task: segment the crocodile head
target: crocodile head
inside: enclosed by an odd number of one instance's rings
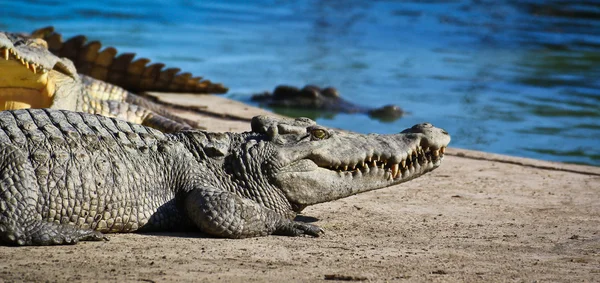
[[[46,42],[41,39],[30,38],[17,34],[0,32],[0,110],[28,108],[49,108],[55,103],[60,102],[63,108],[73,110],[75,109],[75,99],[66,99],[63,94],[72,93],[67,90],[77,86],[79,78],[71,61],[53,55],[47,48]]]
[[[422,175],[440,166],[445,149],[450,141],[449,133],[428,123],[419,124],[395,134],[385,135],[371,134],[365,135],[326,128],[305,117],[292,120],[258,116],[253,119],[252,124],[253,131],[268,136],[269,144],[261,155],[271,155],[261,166],[272,182],[283,192],[295,211],[299,211],[309,205],[339,199],[359,193],[402,183]]]

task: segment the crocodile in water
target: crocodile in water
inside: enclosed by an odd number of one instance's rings
[[[342,98],[337,90],[333,87],[321,88],[311,85],[306,85],[301,89],[291,86],[281,85],[276,87],[272,93],[266,92],[252,96],[252,100],[271,107],[282,108],[312,110],[317,110],[319,114],[326,113],[364,113],[373,118],[384,121],[393,121],[403,116],[404,112],[401,108],[395,105],[388,105],[378,108],[372,108],[355,104]],[[290,114],[287,110],[284,114]],[[308,113],[302,112],[303,116]]]
[[[201,81],[202,77],[191,78],[191,74],[185,73],[172,77],[180,70],[171,68],[160,72],[163,64],[153,64],[145,67],[150,60],[143,58],[134,61],[135,53],[125,53],[117,56],[117,50],[112,47],[106,48],[100,52],[101,43],[97,41],[87,42],[87,38],[82,35],[76,36],[64,41],[61,35],[55,32],[52,26],[33,31],[32,36],[47,41],[49,50],[58,56],[67,58],[73,61],[79,73],[122,87],[133,92],[138,92],[150,90],[168,92],[223,93],[228,90],[220,84],[214,84],[209,81]],[[271,107],[277,107],[297,109],[307,109],[316,111],[320,114],[340,113],[364,113],[373,118],[385,121],[394,121],[404,115],[403,109],[395,105],[388,105],[377,108],[357,105],[342,98],[336,88],[328,87],[323,89],[309,84],[301,89],[294,87],[281,85],[275,88],[272,94],[268,92],[252,96],[252,100]],[[156,77],[163,78],[169,79],[155,79]]]

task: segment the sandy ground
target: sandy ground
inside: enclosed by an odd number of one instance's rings
[[[239,240],[208,238],[198,233],[122,234],[111,235],[109,242],[86,242],[71,246],[45,247],[0,247],[0,282],[25,281],[105,281],[158,282],[179,281],[210,282],[216,281],[245,282],[323,281],[328,280],[480,282],[600,282],[600,168],[562,164],[455,149],[450,149],[441,167],[432,173],[407,183],[307,208],[301,219],[313,222],[326,229],[326,234],[319,238],[293,238],[277,236]],[[212,131],[246,130],[250,127],[244,120],[255,114],[265,112],[242,104],[212,97],[203,98],[205,117],[185,110],[181,115],[198,119]],[[164,95],[163,99],[178,104],[177,99]],[[224,114],[235,120],[219,119]]]

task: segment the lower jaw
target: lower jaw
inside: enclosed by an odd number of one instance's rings
[[[49,108],[52,104],[52,98],[44,92],[36,89],[11,87],[11,88],[0,88],[0,111],[7,110],[12,110],[30,108]]]
[[[28,108],[46,108],[51,107],[55,90],[54,84],[50,82],[48,73],[34,73],[19,62],[12,60],[6,60],[0,56],[0,110],[8,110]]]

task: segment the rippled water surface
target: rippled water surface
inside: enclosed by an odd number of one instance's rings
[[[428,121],[449,131],[453,138],[452,146],[549,160],[600,165],[600,1],[335,1],[147,1],[3,1],[0,19],[0,30],[28,32],[51,24],[66,37],[82,34],[117,48],[121,52],[132,52],[225,84],[230,87],[229,97],[248,102],[251,94],[273,89],[277,84],[336,86],[347,100],[371,106],[398,104],[411,114],[392,123],[379,122],[363,115],[324,115],[317,118],[322,124],[363,132],[393,133],[419,122]],[[303,113],[314,118],[318,113]]]

